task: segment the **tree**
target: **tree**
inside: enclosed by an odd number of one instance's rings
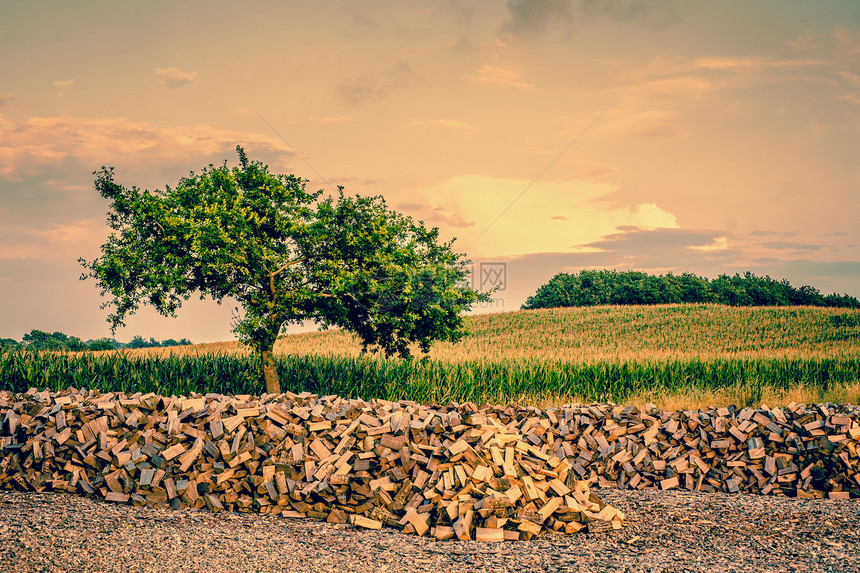
[[[133,349],[138,349],[152,347],[153,345],[149,342],[139,335],[135,335],[131,341],[125,345],[126,348]],[[158,346],[156,344],[153,346]]]
[[[89,350],[89,346],[80,338],[75,336],[69,336],[66,340],[65,346],[68,350],[77,352]]]
[[[218,301],[236,300],[241,308],[234,321],[234,333],[259,353],[266,392],[277,393],[281,390],[272,353],[276,339],[287,324],[312,321],[324,327],[339,326],[358,334],[365,348],[409,356],[409,344],[415,342],[426,352],[434,340],[458,340],[464,333],[461,313],[476,301],[489,301],[489,294],[472,290],[465,281],[467,261],[451,251],[451,243],[437,244],[438,230],[426,230],[422,223],[388,209],[382,198],[343,197],[320,199],[321,192],[307,193],[304,181],[292,175],[274,175],[259,161],[250,161],[242,148],[238,146],[239,167],[211,166],[180,180],[175,188],[151,191],[115,184],[112,167],[95,172],[95,189],[111,203],[107,221],[113,232],[102,247],[102,256],[92,261],[79,260],[87,270],[82,279],[95,278],[103,293],[113,297],[102,306],[113,309],[108,319],[113,329],[123,325],[125,317],[146,303],[165,316],[174,316],[183,302],[195,294]]]
[[[711,301],[713,296],[710,290],[708,281],[689,272],[685,272],[676,278],[679,288],[679,302],[688,303],[702,303]]]
[[[629,305],[634,304],[700,303],[712,302],[736,306],[775,306],[794,305],[833,306],[860,308],[860,301],[848,295],[832,295],[822,296],[818,290],[810,286],[795,288],[785,279],[778,281],[768,276],[758,277],[749,271],[731,276],[723,274],[711,281],[686,272],[678,276],[672,274],[653,276],[642,272],[630,271],[622,272],[611,270],[583,270],[577,274],[559,273],[539,288],[536,293],[528,298],[522,308],[528,309],[605,304]]]
[[[89,350],[93,351],[97,351],[112,350],[116,348],[117,344],[115,340],[107,338],[96,339],[88,343]]]
[[[438,244],[438,228],[427,229],[410,218],[388,209],[382,197],[344,197],[341,189],[337,202],[331,198],[319,203],[310,232],[316,254],[309,255],[304,268],[320,296],[315,300],[312,314],[324,327],[337,326],[359,335],[365,350],[378,349],[390,355],[410,356],[409,343],[417,343],[422,352],[427,352],[435,340],[458,341],[464,334],[461,313],[477,300],[488,302],[490,295],[472,290],[467,284],[468,262],[452,251],[453,242]]]
[[[35,329],[23,335],[22,341],[26,348],[33,350],[62,350],[67,336],[60,332],[50,333]]]
[[[33,350],[56,350],[85,351],[89,349],[87,345],[78,337],[74,336],[70,336],[62,332],[56,331],[52,333],[45,332],[34,329],[22,337],[23,345],[27,348]]]

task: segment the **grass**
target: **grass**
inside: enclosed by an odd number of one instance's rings
[[[409,399],[425,402],[516,402],[541,406],[604,400],[640,405],[651,402],[668,409],[690,409],[716,405],[782,405],[792,402],[860,402],[860,311],[814,307],[737,308],[714,305],[668,305],[640,307],[604,307],[532,310],[467,317],[470,334],[457,344],[437,344],[426,359],[408,361],[361,354],[360,344],[343,330],[287,335],[275,346],[283,389],[368,398]],[[0,388],[58,387],[75,386],[124,391],[257,393],[260,387],[254,377],[256,358],[236,342],[63,356],[0,357]]]

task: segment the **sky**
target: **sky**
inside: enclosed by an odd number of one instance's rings
[[[80,257],[92,261],[107,238],[107,202],[93,190],[93,171],[113,165],[117,183],[159,189],[211,164],[237,164],[236,144],[277,173],[291,173],[308,180],[308,189],[384,196],[389,206],[435,227],[474,263],[474,282],[504,277],[504,288],[475,312],[512,311],[554,274],[589,269],[639,270],[657,274],[690,272],[705,277],[748,272],[860,297],[860,4],[855,0],[808,2],[793,1],[597,0],[279,1],[0,1],[0,337],[19,339],[32,329],[60,331],[86,339],[111,336],[95,281],[81,281]],[[115,333],[118,340],[143,337],[231,341],[232,305],[192,299],[171,319],[143,309]]]

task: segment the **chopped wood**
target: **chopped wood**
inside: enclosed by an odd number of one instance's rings
[[[71,390],[0,394],[0,488],[66,491],[137,506],[263,512],[286,517],[305,517],[375,529],[386,526],[439,539],[494,541],[531,538],[549,531],[564,533],[607,531],[621,527],[625,516],[592,494],[590,486],[784,494],[815,498],[843,499],[860,498],[860,407],[825,405],[673,412],[608,404],[575,405],[541,410],[529,407],[458,404],[424,406],[411,402],[365,401],[304,393],[262,397],[207,395],[176,398]]]
[[[359,515],[353,514],[350,519],[353,525],[364,528],[371,529],[381,529],[382,525],[382,522]]]
[[[478,527],[476,528],[475,541],[493,542],[500,542],[505,540],[505,530],[500,528],[484,528]]]

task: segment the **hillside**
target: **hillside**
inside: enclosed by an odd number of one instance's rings
[[[445,362],[528,360],[575,362],[735,358],[746,359],[860,357],[860,311],[817,307],[733,307],[711,304],[675,304],[651,306],[609,306],[527,310],[470,316],[465,320],[470,333],[459,344],[441,343],[434,345],[428,358]],[[277,344],[274,351],[281,355],[315,355],[360,356],[362,346],[348,333],[338,330],[286,335]],[[237,341],[172,348],[152,348],[124,352],[132,356],[156,356],[222,353],[248,353]]]

